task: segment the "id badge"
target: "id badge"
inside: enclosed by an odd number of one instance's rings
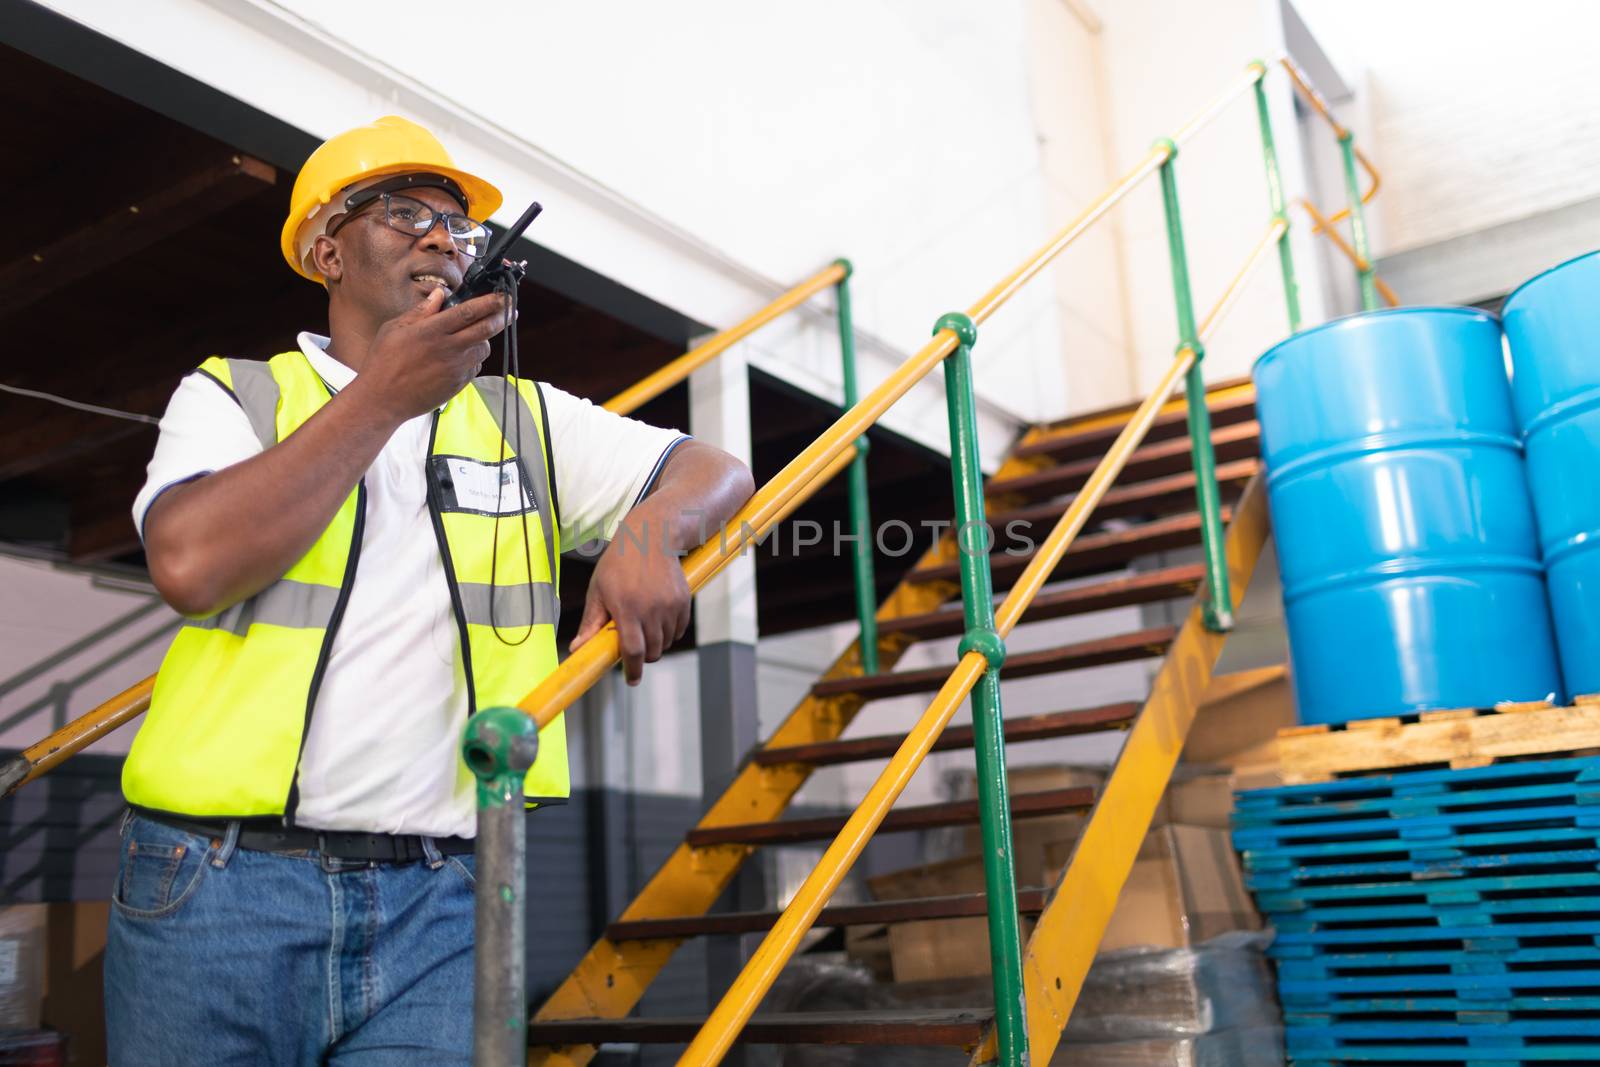
[[[458,456],[433,456],[431,460],[431,470],[440,495],[441,510],[493,516],[517,515],[537,510],[518,458],[512,458],[500,463],[480,461]]]

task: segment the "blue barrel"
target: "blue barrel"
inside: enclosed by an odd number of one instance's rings
[[[1600,692],[1600,253],[1592,253],[1547,271],[1522,285],[1506,301],[1502,313],[1513,361],[1513,398],[1523,437],[1530,488],[1538,524],[1561,663],[1568,689],[1573,695]]]
[[[1298,334],[1268,351],[1254,367],[1273,528],[1282,577],[1297,701],[1302,722],[1324,723],[1549,697],[1562,689],[1524,470],[1504,367],[1500,327],[1493,317],[1473,309],[1405,309],[1350,316]]]

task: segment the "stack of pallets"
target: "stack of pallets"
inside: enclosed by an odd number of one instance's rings
[[[1234,837],[1259,907],[1279,932],[1271,953],[1277,960],[1289,1055],[1296,1066],[1449,1064],[1498,1067],[1551,1063],[1600,1063],[1600,757],[1584,756],[1377,775],[1238,793]]]

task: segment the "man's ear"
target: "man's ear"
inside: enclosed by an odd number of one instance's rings
[[[329,284],[338,281],[342,276],[342,255],[337,240],[324,234],[315,237],[309,256],[312,266]]]

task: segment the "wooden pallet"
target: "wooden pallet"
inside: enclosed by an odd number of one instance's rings
[[[1554,706],[1546,701],[1507,703],[1490,708],[1469,708],[1427,711],[1411,716],[1356,720],[1341,726],[1313,725],[1284,728],[1278,733],[1277,752],[1286,784],[1326,781],[1342,775],[1425,765],[1447,765],[1453,768],[1483,766],[1508,757],[1567,754],[1600,748],[1600,693],[1577,697],[1571,706]]]

